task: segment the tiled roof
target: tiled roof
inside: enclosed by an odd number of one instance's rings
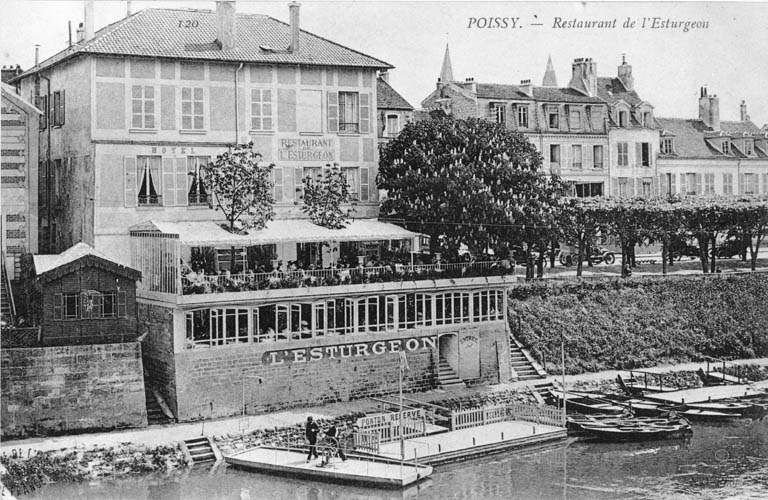
[[[603,101],[597,97],[589,97],[569,88],[539,87],[533,86],[533,97],[529,97],[520,90],[520,86],[507,84],[495,84],[477,83],[477,97],[481,98],[492,99],[537,100],[535,101],[558,102],[603,103]]]
[[[620,100],[622,100],[633,106],[635,106],[643,101],[634,90],[630,91],[626,90],[623,84],[619,78],[609,77],[598,77],[597,89],[599,97],[610,103],[614,103]]]
[[[706,137],[712,135],[713,130],[702,121],[697,119],[657,118],[657,121],[663,130],[670,132],[674,135],[674,156],[689,158],[726,158],[734,156],[724,154],[710,144]]]
[[[415,109],[406,100],[385,81],[378,77],[377,82],[377,109],[388,109],[411,110]]]
[[[759,128],[751,121],[720,121],[720,129],[725,132],[734,135],[740,135],[745,134],[749,135],[754,134],[758,135],[761,133]]]
[[[295,54],[286,50],[291,42],[290,25],[265,15],[247,14],[237,14],[235,49],[221,50],[213,43],[216,38],[215,12],[209,10],[187,9],[145,9],[97,31],[93,39],[67,49],[42,62],[40,66],[25,72],[22,77],[79,53],[241,62],[298,64],[374,68],[392,68],[387,63],[302,30],[300,36],[300,48]],[[198,24],[196,28],[182,28],[178,25],[188,21]],[[274,50],[262,50],[262,46]]]

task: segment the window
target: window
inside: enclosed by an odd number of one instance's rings
[[[593,146],[593,168],[599,169],[603,169],[603,146],[599,145],[595,145],[597,146]]]
[[[725,154],[730,154],[730,141],[727,139],[726,139],[722,141],[722,152]]]
[[[619,119],[619,126],[622,127],[627,127],[628,125],[628,112],[626,111],[619,111],[618,115]]]
[[[273,192],[273,196],[276,203],[281,203],[284,201],[283,188],[283,171],[282,167],[276,167],[272,169]]]
[[[347,181],[348,186],[350,195],[353,200],[358,199],[360,190],[360,169],[357,167],[349,167],[347,168],[342,168],[342,171]]]
[[[139,129],[155,129],[155,95],[153,86],[132,85],[132,128]]]
[[[80,293],[63,293],[63,319],[75,319],[79,318],[80,314]]]
[[[582,169],[582,145],[572,145],[572,156],[573,154],[572,163],[572,168]]]
[[[138,156],[138,174],[137,179],[139,188],[138,197],[138,205],[160,205],[162,200],[160,193],[161,191],[159,182],[161,178],[160,174],[161,156]]]
[[[492,115],[496,123],[505,124],[506,120],[506,106],[502,103],[497,103],[495,104],[491,103],[491,109]]]
[[[338,96],[339,102],[339,131],[344,132],[359,132],[359,93],[355,92],[339,92]]]
[[[666,137],[661,139],[661,153],[664,154],[673,154],[673,138],[669,137]]]
[[[652,196],[652,179],[650,178],[643,178],[642,181],[642,196],[647,198]]]
[[[518,126],[524,128],[528,127],[528,106],[518,106]]]
[[[661,175],[661,189],[663,195],[670,196],[676,194],[675,179],[675,174],[670,173],[666,173]]]
[[[273,110],[272,91],[269,89],[251,89],[251,130],[258,131],[273,131]]]
[[[642,116],[643,116],[643,123],[644,127],[651,127],[652,125],[652,117],[650,112],[644,112]]]
[[[603,196],[603,183],[575,183],[573,187],[575,192],[576,196],[581,198],[590,197]]]
[[[115,318],[118,314],[118,307],[116,294],[113,292],[106,293],[102,293],[100,303],[100,316],[104,318]]]
[[[651,164],[651,156],[650,143],[645,142],[640,144],[640,165],[644,167],[649,167]]]
[[[187,158],[188,186],[188,205],[208,205],[208,195],[200,174],[200,168],[209,162],[209,157],[205,156],[191,156]]]
[[[556,144],[550,144],[550,165],[551,169],[558,170],[560,166],[560,145]]]
[[[182,96],[181,100],[182,112],[182,130],[204,130],[204,99],[203,88],[199,87],[182,87]]]
[[[628,188],[628,181],[629,179],[625,177],[619,177],[618,180],[618,196],[621,197],[626,197],[629,195]]]
[[[704,176],[704,194],[709,194],[707,195],[715,194],[715,173],[705,173]]]
[[[723,194],[729,195],[733,195],[733,173],[723,173]]]
[[[65,91],[57,91],[53,93],[53,120],[52,125],[55,127],[59,127],[65,124]]]
[[[617,166],[629,166],[628,157],[628,143],[624,142],[620,142],[617,144],[618,152],[618,159]]]
[[[302,179],[310,178],[313,182],[322,180],[322,167],[303,167],[302,174]]]
[[[301,90],[299,93],[299,98],[297,114],[298,118],[299,132],[308,133],[322,133],[322,91],[316,90]]]
[[[743,191],[742,189],[743,194],[757,194],[758,183],[757,174],[751,173],[743,173],[744,184]]]
[[[548,124],[550,129],[559,129],[559,108],[551,106],[548,109]]]
[[[754,144],[753,140],[745,140],[744,143],[744,153],[747,155],[753,155],[754,153]]]
[[[48,95],[42,95],[35,98],[35,105],[38,109],[42,111],[39,124],[39,130],[45,130],[48,124],[48,120],[49,112],[47,103],[48,103]]]
[[[571,130],[577,131],[581,129],[581,112],[577,110],[573,110],[570,112]]]
[[[389,137],[395,137],[399,132],[399,119],[398,115],[391,114],[386,116],[386,135]]]
[[[693,173],[688,173],[684,175],[686,179],[685,194],[688,195],[697,195],[697,174]]]

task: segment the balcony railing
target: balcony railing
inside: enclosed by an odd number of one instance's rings
[[[37,347],[41,345],[41,331],[40,327],[25,327],[21,328],[10,327],[6,328],[3,328],[0,334],[0,346],[3,348],[14,348]]]
[[[183,295],[293,288],[407,281],[513,275],[514,267],[508,267],[497,261],[460,263],[444,263],[424,265],[412,265],[394,264],[379,266],[331,269],[301,270],[284,272],[256,273],[250,272],[235,274],[206,275],[192,272],[182,276],[182,291]]]

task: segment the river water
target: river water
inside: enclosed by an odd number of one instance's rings
[[[347,500],[419,499],[423,500],[474,499],[490,500],[535,499],[768,499],[768,417],[762,421],[720,425],[694,424],[694,436],[688,441],[619,444],[589,442],[571,439],[568,444],[533,453],[492,455],[484,458],[437,467],[431,479],[404,491],[387,491],[274,477],[235,469],[223,465],[216,468],[196,467],[190,470],[162,475],[139,475],[116,480],[102,480],[86,483],[49,485],[20,499],[61,500]]]

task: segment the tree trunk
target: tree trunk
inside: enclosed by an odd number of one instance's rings
[[[709,269],[708,264],[708,258],[707,254],[708,244],[709,240],[707,236],[697,236],[696,238],[699,245],[700,260],[702,267],[703,273],[707,274]]]
[[[668,250],[668,244],[666,240],[665,240],[663,241],[662,242],[662,258],[661,256],[662,264],[662,274],[665,275],[667,274],[667,259],[669,251]]]
[[[550,243],[550,249],[549,256],[550,264],[550,268],[555,268],[556,258],[555,252],[556,254],[555,246],[557,242],[555,240],[551,240]]]
[[[584,241],[580,239],[578,247],[577,264],[577,272],[576,276],[581,278],[582,274],[582,270],[583,266],[582,265],[584,249]]]
[[[711,241],[712,255],[710,259],[710,273],[714,273],[716,270],[716,236],[712,235],[714,236],[711,236]]]
[[[540,253],[537,259],[536,264],[536,277],[539,278],[543,278],[544,270],[544,254]]]

